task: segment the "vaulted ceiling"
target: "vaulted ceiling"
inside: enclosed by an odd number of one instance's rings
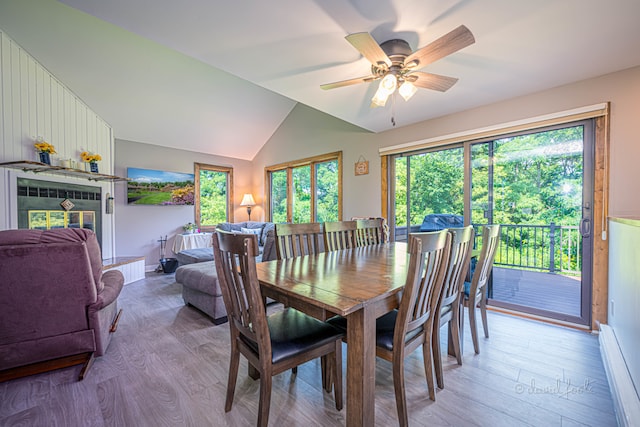
[[[186,0],[180,2],[169,0],[1,0],[0,5],[0,27],[111,125],[117,138],[251,160],[299,102],[372,132],[392,129],[392,115],[397,127],[640,65],[640,2],[636,0],[548,0],[526,1],[492,0],[240,0],[236,1]],[[399,97],[382,108],[369,108],[377,83],[367,83],[325,91],[320,89],[321,84],[368,75],[371,65],[344,39],[347,34],[367,31],[380,43],[397,37],[406,40],[414,51],[463,24],[475,35],[476,43],[425,67],[423,71],[460,78],[457,84],[445,93],[423,89],[407,102]]]

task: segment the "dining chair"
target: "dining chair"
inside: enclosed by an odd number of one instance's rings
[[[448,324],[448,346],[452,348],[458,364],[462,365],[462,357],[460,339],[460,301],[466,276],[469,268],[474,237],[474,229],[472,225],[462,228],[448,228],[451,238],[450,254],[445,278],[436,310],[432,340],[433,357],[437,384],[440,389],[444,388],[444,382],[441,351],[440,346],[440,330],[443,325]]]
[[[267,427],[268,421],[273,376],[311,360],[321,357],[326,358],[332,376],[336,409],[341,410],[343,406],[342,385],[342,363],[341,344],[344,333],[335,327],[291,308],[287,308],[267,316],[257,276],[255,258],[258,254],[257,236],[252,234],[235,234],[231,232],[218,231],[214,234],[213,243],[215,265],[228,315],[231,341],[231,353],[225,409],[228,413],[232,407],[239,366],[239,360],[241,353],[260,375],[260,393],[257,425]]]
[[[356,246],[356,239],[357,221],[339,221],[337,222],[324,222],[324,242],[326,251],[333,251],[352,248]]]
[[[377,244],[384,243],[384,240],[382,232],[382,218],[377,218],[375,219],[360,219],[356,220],[356,246],[358,247]]]
[[[468,308],[469,322],[475,353],[479,355],[479,346],[476,319],[476,305],[480,310],[485,338],[489,338],[486,307],[487,291],[487,285],[493,266],[496,252],[500,239],[500,224],[483,226],[482,239],[482,246],[480,254],[476,263],[471,282],[465,281],[463,294],[462,305]],[[460,324],[463,325],[464,319],[464,309],[460,311],[461,317]]]
[[[394,388],[399,422],[401,426],[408,426],[408,419],[404,375],[404,358],[422,346],[425,372],[430,400],[435,400],[435,389],[431,346],[432,342],[433,325],[438,299],[446,273],[450,251],[451,235],[445,230],[435,232],[413,233],[409,235],[408,244],[409,262],[405,284],[399,307],[384,315],[376,320],[376,355],[392,363]],[[345,317],[337,316],[327,321],[345,330],[347,326]]]
[[[323,232],[321,223],[315,223],[287,224],[275,224],[276,243],[277,255],[278,259],[286,259],[299,256],[310,255],[320,253],[325,250],[322,246]]]

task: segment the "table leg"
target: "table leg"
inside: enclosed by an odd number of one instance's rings
[[[365,307],[347,316],[347,344],[347,426],[369,427],[375,425],[375,364],[376,360],[375,341],[375,318],[372,310]]]

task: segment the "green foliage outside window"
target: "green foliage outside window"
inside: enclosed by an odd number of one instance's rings
[[[578,226],[582,215],[583,157],[584,126],[576,126],[540,132],[475,144],[471,145],[471,224],[487,224],[485,223],[546,226],[553,223],[557,226]],[[463,215],[464,205],[464,175],[463,148],[459,147],[399,157],[395,158],[395,227],[407,227],[407,208],[412,226],[420,225],[425,215],[433,213],[445,213]],[[534,235],[534,228],[523,227],[516,230],[512,236],[503,238],[496,262],[500,263],[500,253],[506,253],[508,248],[517,249],[519,254],[539,249],[535,257],[548,256],[549,237],[538,232]],[[579,245],[574,244],[568,251],[556,251],[556,265],[564,264],[566,269],[578,271],[580,267]],[[578,231],[573,230],[563,230],[566,236],[571,232],[573,241],[580,240]],[[550,262],[541,259],[534,262],[541,264]],[[559,229],[556,244],[561,245]],[[491,192],[494,199],[488,200]],[[534,249],[534,245],[545,246]]]
[[[328,155],[321,158],[308,159],[308,162],[301,161],[299,166],[289,166],[269,171],[270,187],[270,198],[271,220],[276,223],[289,222],[298,223],[336,221],[340,219],[340,196],[339,191],[340,169],[340,154],[336,153],[335,155]],[[291,198],[291,212],[287,212],[288,194]],[[291,182],[288,182],[287,172],[291,170]],[[328,157],[335,157],[328,160],[324,160]]]
[[[292,170],[293,188],[293,223],[304,223],[311,222],[311,167],[308,165],[295,168]]]
[[[200,213],[200,226],[214,226],[221,222],[227,221],[227,215],[228,185],[227,181],[228,173],[220,171],[204,169],[200,169],[199,174]]]
[[[282,223],[287,222],[287,170],[280,170],[278,171],[271,172],[271,205],[272,221],[276,223]]]
[[[338,199],[339,195],[338,188],[338,160],[330,161],[316,164],[316,222],[323,222],[338,221],[338,208],[339,204]]]
[[[420,225],[425,215],[436,213],[445,213],[462,215],[464,207],[463,190],[464,175],[463,162],[463,148],[450,149],[396,158],[396,226],[407,226],[407,205],[409,205],[410,219],[411,225]],[[410,177],[410,201],[407,200],[407,180],[408,170]]]

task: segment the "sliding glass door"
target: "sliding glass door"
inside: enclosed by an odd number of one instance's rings
[[[486,141],[471,141],[455,146],[395,156],[390,165],[392,190],[395,195],[391,209],[390,221],[396,240],[406,240],[407,233],[471,224],[477,229],[476,247],[481,245],[481,225],[488,224],[501,224],[501,242],[496,256],[492,281],[488,291],[490,304],[506,308],[582,324],[589,324],[591,297],[591,235],[593,180],[593,125],[590,120],[567,125],[510,135]]]
[[[488,291],[491,304],[502,307],[583,324],[590,323],[590,295],[591,237],[590,233],[591,215],[593,130],[590,121],[574,125],[517,135],[471,145],[471,222],[475,225],[490,223],[501,224],[501,243],[496,255],[493,279]]]

